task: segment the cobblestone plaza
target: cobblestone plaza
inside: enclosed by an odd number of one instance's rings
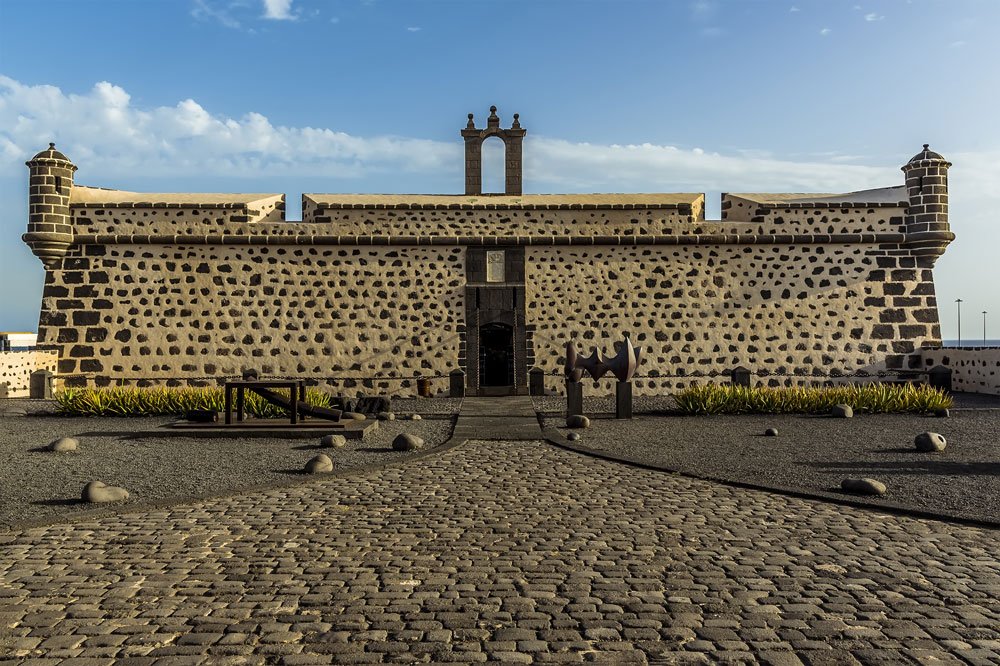
[[[0,652],[13,663],[121,664],[168,663],[321,663],[512,662],[856,664],[861,663],[1000,663],[1000,533],[994,530],[899,516],[721,485],[592,458],[538,441],[471,441],[410,462],[376,472],[108,517],[0,533]]]

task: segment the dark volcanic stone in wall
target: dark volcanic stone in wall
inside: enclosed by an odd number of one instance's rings
[[[903,357],[937,334],[919,318],[937,317],[926,296],[912,295],[921,277],[913,271],[892,271],[910,281],[895,284],[910,301],[888,308],[885,293],[885,274],[875,270],[877,247],[862,245],[753,246],[605,247],[583,248],[530,247],[526,255],[527,322],[535,327],[534,348],[536,361],[544,370],[558,372],[564,361],[565,342],[573,340],[582,354],[589,355],[595,346],[610,355],[624,332],[642,349],[643,360],[634,383],[637,394],[661,392],[700,381],[688,377],[728,371],[737,365],[781,375],[764,379],[768,385],[812,383],[814,374],[900,367]],[[587,391],[610,392],[614,382],[604,381]],[[559,390],[559,377],[545,377],[549,390]]]
[[[99,277],[91,297],[60,303],[58,298],[43,298],[43,334],[63,344],[61,372],[109,373],[117,360],[130,359],[113,378],[239,375],[245,369],[254,368],[266,375],[320,377],[336,375],[402,377],[445,375],[458,366],[460,326],[464,325],[464,249],[459,247],[335,247],[159,246],[111,246],[90,275]],[[412,380],[374,383],[352,380],[340,386],[359,393],[405,393],[415,384]],[[62,287],[61,278],[71,272],[55,271],[50,287]],[[435,386],[447,391],[447,379],[440,379]],[[72,344],[83,338],[91,345]]]

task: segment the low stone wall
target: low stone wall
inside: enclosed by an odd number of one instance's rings
[[[37,370],[48,370],[55,373],[57,367],[58,355],[55,351],[30,350],[28,351],[12,351],[0,352],[0,386],[6,387],[7,397],[16,398],[24,398],[29,397],[29,386],[31,373]]]
[[[1000,395],[1000,347],[981,347],[979,348],[949,348],[923,349],[921,354],[923,364],[926,370],[939,365],[944,365],[952,370],[952,387],[954,391]]]

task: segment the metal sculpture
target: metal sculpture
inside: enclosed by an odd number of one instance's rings
[[[633,345],[626,334],[624,342],[620,344],[615,356],[610,358],[601,356],[596,348],[589,357],[581,357],[577,351],[573,342],[568,342],[566,346],[566,357],[565,374],[569,381],[577,382],[581,380],[584,369],[594,380],[599,380],[609,371],[621,382],[628,382],[633,377],[641,359],[641,350]]]
[[[616,418],[632,418],[632,392],[631,381],[641,360],[640,348],[634,347],[626,333],[624,343],[617,343],[616,355],[610,358],[601,356],[596,348],[589,357],[580,357],[572,341],[567,343],[565,373],[567,385],[567,415],[582,414],[582,385],[580,381],[584,370],[595,380],[599,380],[609,371],[617,378],[616,393]]]

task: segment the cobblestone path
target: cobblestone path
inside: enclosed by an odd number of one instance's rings
[[[489,660],[624,663],[720,662],[789,664],[1000,663],[1000,532],[912,519],[706,483],[583,457],[540,442],[471,442],[436,456],[377,473],[79,523],[0,533],[0,654],[32,664],[78,657],[66,663],[148,663],[171,655],[164,663],[480,662]]]

